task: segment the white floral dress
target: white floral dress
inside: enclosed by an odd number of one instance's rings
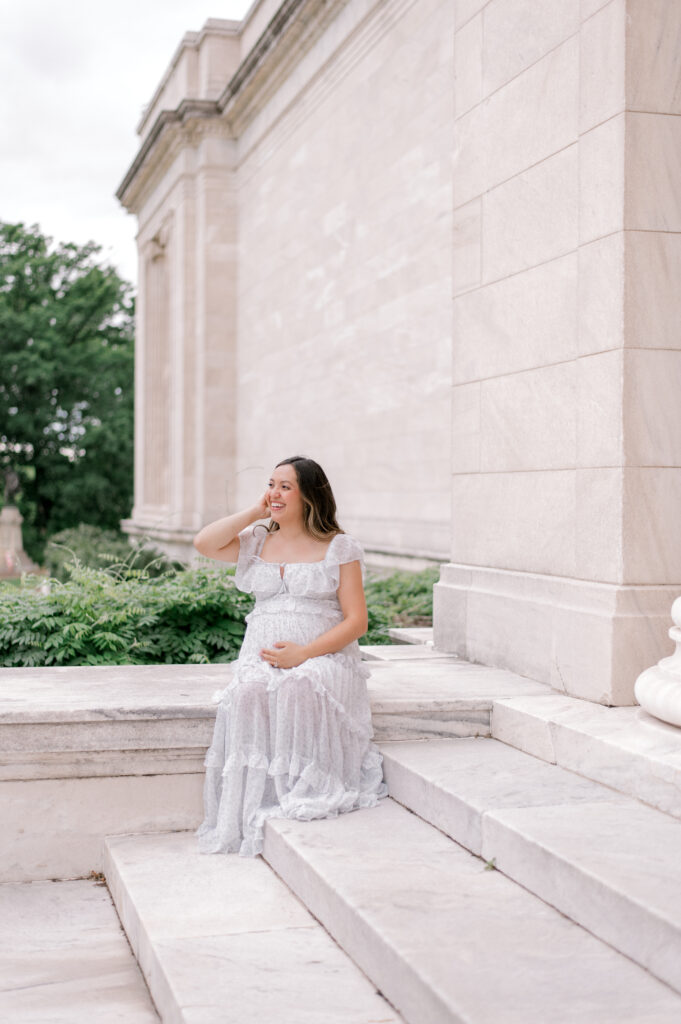
[[[382,755],[374,743],[366,680],[369,673],[361,660],[357,640],[336,653],[312,658],[291,669],[277,669],[265,662],[258,652],[282,640],[304,645],[340,622],[343,617],[337,595],[340,564],[359,560],[364,578],[364,560],[361,545],[347,534],[335,534],[322,561],[284,564],[265,562],[258,556],[267,534],[264,528],[250,527],[240,534],[240,552],[234,579],[238,589],[255,594],[256,605],[247,617],[247,629],[239,656],[233,667],[233,679],[220,696],[212,744],[207,754],[204,794],[205,820],[197,832],[200,850],[205,853],[237,852],[243,856],[255,856],[262,851],[264,821],[271,816],[310,820],[373,806],[388,793],[382,774]]]

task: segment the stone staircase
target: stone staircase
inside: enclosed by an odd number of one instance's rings
[[[373,1024],[404,1021],[408,1024],[679,1024],[681,1007],[681,731],[654,721],[639,708],[607,709],[569,698],[517,676],[443,657],[426,646],[367,650],[373,663],[370,690],[377,741],[382,750],[390,797],[374,808],[320,821],[268,820],[262,859],[198,855],[191,828],[158,834],[109,835],[102,844],[102,867],[121,921],[163,1023],[218,1024],[255,1020],[277,1024]]]

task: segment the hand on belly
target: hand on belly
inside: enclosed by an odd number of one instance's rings
[[[270,648],[262,649],[260,653],[261,658],[276,668],[285,669],[296,667],[306,660],[305,648],[301,645],[290,642],[277,642]]]

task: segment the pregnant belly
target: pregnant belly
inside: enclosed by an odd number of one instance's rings
[[[342,612],[333,610],[322,613],[289,613],[281,612],[274,614],[261,612],[251,613],[247,622],[247,628],[241,651],[242,655],[257,653],[264,647],[270,647],[276,642],[290,642],[303,645],[309,643],[342,621]]]

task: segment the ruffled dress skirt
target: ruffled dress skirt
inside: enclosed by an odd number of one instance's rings
[[[259,657],[260,650],[282,640],[305,644],[340,621],[339,612],[326,602],[292,600],[288,609],[285,597],[256,607],[247,618],[248,627],[240,655],[233,667],[233,679],[219,697],[213,741],[205,759],[206,773],[204,793],[205,820],[197,832],[201,853],[232,853],[253,857],[262,851],[264,822],[271,817],[305,820],[333,817],[352,810],[375,806],[387,793],[382,770],[382,756],[374,742],[366,680],[369,673],[361,660],[357,642],[340,652],[311,659],[290,670],[275,669]]]

